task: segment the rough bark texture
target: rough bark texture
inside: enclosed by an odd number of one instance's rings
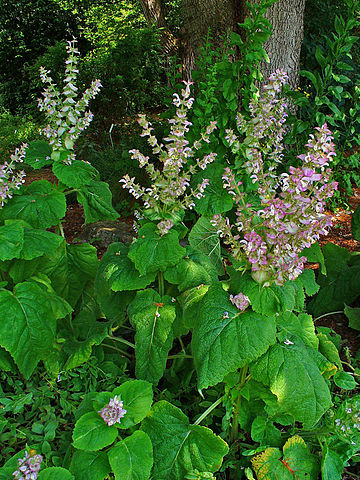
[[[305,4],[305,0],[278,0],[275,4],[270,7],[266,13],[266,17],[273,26],[273,33],[269,39],[264,45],[270,60],[270,63],[263,62],[261,67],[265,80],[275,70],[280,68],[285,70],[289,76],[289,84],[292,89],[296,89],[299,82],[299,75],[300,55],[303,38],[303,23]],[[256,0],[250,0],[253,4]]]
[[[235,4],[234,0],[183,0],[182,9],[184,24],[182,35],[184,52],[183,53],[183,66],[185,73],[185,77],[189,78],[193,67],[196,55],[198,54],[202,45],[204,45],[209,29],[212,37],[212,43],[217,46],[221,45],[221,39],[225,34],[233,29],[234,13],[234,8]]]

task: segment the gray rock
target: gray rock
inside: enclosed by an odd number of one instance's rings
[[[126,223],[119,220],[113,221],[101,221],[89,224],[83,226],[81,233],[74,239],[74,242],[87,243],[95,244],[97,246],[101,248],[108,248],[109,245],[115,242],[131,243],[135,235],[135,232],[131,226]]]

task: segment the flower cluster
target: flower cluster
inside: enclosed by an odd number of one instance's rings
[[[244,311],[250,304],[250,299],[245,295],[241,292],[240,293],[234,296],[235,295],[230,295],[230,300],[240,311]]]
[[[229,245],[236,260],[246,260],[254,279],[260,283],[275,283],[282,286],[287,280],[295,280],[302,272],[306,259],[300,252],[319,239],[320,235],[327,234],[327,230],[331,223],[331,218],[325,214],[325,204],[337,188],[337,182],[330,181],[331,173],[329,165],[335,154],[332,134],[326,124],[317,128],[306,145],[306,153],[298,157],[303,164],[299,167],[290,167],[288,173],[276,174],[275,165],[281,162],[283,147],[281,142],[283,131],[281,126],[284,120],[283,102],[276,104],[276,94],[286,75],[279,72],[274,76],[270,76],[271,81],[259,108],[252,107],[252,111],[258,114],[249,123],[247,146],[248,147],[246,168],[257,188],[261,203],[258,207],[246,202],[246,196],[241,190],[241,182],[236,181],[234,173],[228,168],[224,172],[223,178],[224,186],[234,198],[237,207],[235,224],[231,225],[229,219],[220,215],[214,216],[212,222]],[[259,117],[259,111],[270,112],[275,109],[279,114]],[[266,131],[268,136],[265,148],[259,140]],[[235,148],[239,153],[241,146],[240,141],[236,140],[231,145],[239,144]],[[270,151],[270,140],[274,141],[274,150]],[[266,99],[271,105],[266,109]],[[263,130],[260,124],[265,122]],[[279,132],[274,136],[275,129]],[[271,162],[266,166],[266,161]]]
[[[64,161],[69,164],[76,157],[72,151],[75,141],[79,136],[89,125],[93,119],[93,115],[87,108],[91,99],[95,97],[100,90],[101,84],[99,80],[93,81],[88,89],[82,94],[81,98],[77,99],[78,95],[78,88],[76,85],[76,81],[79,71],[77,68],[79,52],[76,47],[76,40],[69,42],[67,47],[68,57],[66,61],[66,66],[63,91],[60,92],[57,86],[49,75],[50,72],[40,66],[40,76],[43,83],[47,84],[47,87],[42,94],[43,98],[38,99],[38,103],[40,110],[45,112],[48,124],[41,132],[49,139],[49,143],[52,147],[54,152],[69,151]],[[56,160],[59,153],[53,157]]]
[[[37,475],[40,469],[43,458],[41,455],[31,455],[32,452],[28,453],[26,450],[24,458],[18,460],[19,466],[17,470],[12,474],[16,480],[37,480]]]
[[[0,168],[0,206],[4,206],[7,200],[11,198],[13,191],[19,189],[21,185],[25,182],[25,172],[17,170],[14,168],[17,163],[21,163],[24,161],[27,144],[23,144],[21,147],[16,149],[13,155],[11,155],[9,164],[7,161]]]
[[[336,413],[334,422],[335,426],[335,430],[338,435],[343,438],[347,440],[354,445],[355,443],[360,449],[360,396],[358,395],[349,399],[342,404],[338,409]]]
[[[190,159],[196,156],[196,152],[201,146],[203,142],[210,143],[209,137],[216,127],[216,122],[211,122],[199,139],[191,147],[185,137],[192,123],[187,120],[188,111],[192,106],[194,99],[190,97],[190,83],[185,83],[185,87],[181,92],[181,97],[175,93],[173,102],[176,107],[176,113],[175,118],[169,120],[170,126],[170,134],[164,139],[166,146],[159,142],[153,134],[151,124],[146,120],[145,115],[140,115],[139,122],[143,130],[142,136],[148,137],[148,142],[151,146],[154,155],[158,155],[163,168],[159,170],[149,161],[149,157],[145,156],[138,150],[131,150],[132,159],[136,159],[140,167],[145,169],[150,178],[152,185],[149,189],[142,187],[135,182],[135,177],[131,178],[127,174],[120,180],[125,188],[137,199],[141,198],[144,203],[144,208],[156,212],[161,220],[158,224],[158,229],[162,235],[167,233],[173,225],[172,214],[188,208],[191,209],[195,206],[194,201],[202,197],[205,189],[209,182],[206,178],[193,189],[190,185],[192,176],[198,169],[205,170],[208,164],[212,163],[216,157],[216,153],[210,153],[201,158],[196,158],[191,165],[187,165]]]
[[[121,423],[121,418],[123,418],[127,412],[123,407],[123,402],[119,400],[117,396],[115,395],[114,399],[110,399],[109,403],[98,412],[107,425],[110,426],[114,425],[116,423]]]

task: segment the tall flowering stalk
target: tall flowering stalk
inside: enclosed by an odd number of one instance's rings
[[[216,122],[211,122],[199,139],[190,146],[186,134],[192,124],[187,119],[188,110],[192,107],[194,99],[190,97],[190,83],[185,83],[185,87],[181,92],[181,96],[174,94],[173,104],[177,107],[175,118],[168,120],[171,126],[169,135],[164,140],[167,144],[160,143],[152,133],[153,128],[144,115],[140,115],[139,122],[143,130],[141,136],[148,137],[148,142],[151,146],[154,154],[158,156],[162,166],[159,170],[149,161],[149,157],[145,156],[138,150],[131,150],[131,158],[138,161],[140,168],[144,168],[149,176],[152,184],[150,188],[143,188],[135,182],[135,177],[131,178],[127,174],[120,180],[125,188],[136,198],[141,198],[144,203],[144,209],[156,214],[161,221],[157,224],[159,231],[164,235],[174,224],[174,214],[186,209],[192,209],[195,205],[194,200],[202,197],[205,189],[209,182],[206,178],[193,189],[190,185],[192,176],[198,169],[205,170],[208,164],[212,163],[216,157],[216,153],[210,153],[201,158],[197,158],[188,166],[189,160],[196,156],[196,151],[200,149],[202,142],[210,143],[209,137],[216,127]]]
[[[325,214],[325,204],[337,188],[337,182],[330,181],[331,173],[330,164],[335,154],[332,134],[326,124],[317,128],[305,146],[306,152],[298,157],[302,164],[298,167],[290,167],[288,173],[276,175],[276,165],[282,162],[284,148],[281,141],[284,131],[283,123],[286,117],[284,100],[276,98],[286,80],[286,74],[280,71],[270,77],[270,83],[265,88],[267,92],[257,105],[251,106],[252,118],[249,123],[238,115],[240,128],[246,135],[246,151],[247,159],[245,166],[253,183],[256,183],[261,205],[257,207],[247,202],[245,193],[241,191],[241,182],[237,182],[233,171],[227,167],[223,176],[224,186],[234,198],[237,207],[235,224],[231,224],[229,219],[216,214],[212,221],[231,249],[233,257],[242,264],[244,269],[250,269],[255,280],[263,284],[275,283],[282,286],[287,280],[295,280],[302,272],[307,257],[301,256],[301,251],[318,240],[320,235],[326,234],[331,223],[331,218]],[[228,132],[230,144],[235,152],[243,151],[241,142],[233,132]],[[273,141],[274,149],[269,148]]]
[[[7,200],[11,198],[14,190],[18,190],[25,181],[25,172],[22,170],[20,171],[16,169],[16,163],[23,163],[25,156],[25,152],[28,145],[24,143],[22,146],[16,149],[14,153],[10,158],[10,162],[5,162],[0,168],[0,206],[3,207]]]
[[[39,471],[40,471],[43,458],[41,455],[33,454],[31,450],[29,454],[26,450],[24,458],[18,460],[19,465],[17,470],[13,474],[15,480],[36,480]]]
[[[79,71],[77,67],[79,52],[77,49],[75,40],[68,42],[67,48],[68,56],[66,63],[64,86],[61,92],[48,74],[51,73],[40,66],[40,75],[42,82],[48,86],[42,94],[43,98],[38,99],[38,103],[40,111],[44,111],[48,124],[41,132],[49,139],[49,143],[53,149],[52,159],[55,160],[63,159],[67,164],[76,158],[73,151],[74,143],[80,135],[89,125],[93,118],[93,114],[87,108],[91,99],[95,97],[100,90],[101,86],[100,80],[94,80],[89,88],[85,90],[81,97],[78,98],[78,88],[75,84]],[[61,157],[61,152],[65,153]]]

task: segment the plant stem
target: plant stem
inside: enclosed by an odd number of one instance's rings
[[[158,274],[158,288],[159,294],[162,298],[164,295],[164,279],[163,272],[159,271]]]
[[[209,407],[203,413],[194,423],[193,425],[198,425],[214,410],[222,401],[222,397],[221,397],[217,400]]]
[[[232,442],[235,442],[237,438],[238,434],[239,424],[239,417],[241,402],[241,398],[240,391],[246,381],[247,371],[248,371],[248,367],[246,364],[240,371],[240,376],[239,383],[237,387],[239,393],[236,401],[234,417],[233,418],[231,437]]]
[[[135,345],[132,343],[120,337],[116,337],[109,335],[107,335],[106,338],[108,338],[112,340],[117,341],[126,345],[134,349],[135,349]]]
[[[65,238],[64,231],[62,225],[61,221],[60,223],[59,221],[59,227],[58,225],[60,235],[64,238]]]
[[[182,354],[175,354],[174,355],[170,355],[166,358],[169,360],[174,359],[190,359],[194,357],[192,355]]]
[[[343,309],[342,311],[337,311],[331,312],[321,315],[313,320],[316,322],[318,320],[327,316],[335,315],[336,314],[340,314],[344,313]]]
[[[127,358],[132,358],[131,355],[126,352],[111,345],[105,343],[101,344],[105,347],[112,349],[122,354],[123,355],[129,357]]]

